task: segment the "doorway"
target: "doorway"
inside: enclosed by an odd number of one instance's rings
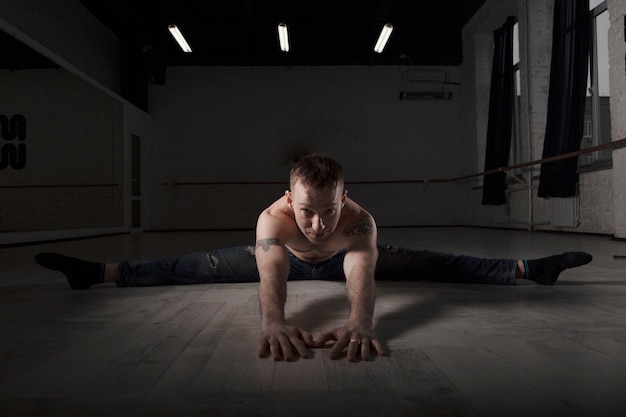
[[[142,229],[142,206],[141,195],[142,191],[141,182],[141,137],[132,133],[131,138],[131,206],[130,210],[131,214],[131,230],[136,229]]]

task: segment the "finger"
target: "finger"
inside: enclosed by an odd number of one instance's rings
[[[360,340],[352,338],[348,343],[347,354],[347,360],[350,362],[354,362],[358,360],[358,359],[357,355],[361,346]]]
[[[295,336],[291,338],[290,339],[291,345],[295,348],[301,358],[308,358],[310,357],[309,352],[305,343],[303,340],[296,336]]]
[[[334,346],[332,347],[330,351],[330,355],[331,359],[335,359],[339,358],[346,347],[350,348],[349,347],[349,338],[347,337],[343,337],[339,339],[338,339]]]
[[[280,345],[276,339],[273,339],[268,342],[268,344],[270,348],[270,353],[275,361],[280,361],[281,357]]]
[[[328,332],[323,334],[322,334],[315,344],[315,347],[324,347],[325,344],[329,341],[335,341],[338,339],[337,338],[333,332]]]
[[[309,347],[314,347],[316,344],[314,340],[313,341],[313,337],[310,333],[303,330],[300,331],[302,339],[308,348]]]
[[[387,354],[384,349],[382,345],[377,339],[373,339],[371,342],[372,346],[375,348],[376,352],[379,356],[387,356]]]
[[[258,357],[261,358],[266,358],[269,356],[270,352],[268,343],[264,340],[260,340],[259,342],[259,346],[257,352]]]
[[[361,358],[366,361],[370,361],[370,340],[366,338],[364,338],[361,342],[360,349],[361,347]]]
[[[282,350],[282,355],[285,361],[292,361],[293,359],[293,355],[292,344],[290,340],[284,337],[280,337],[282,338],[279,338],[280,349]]]
[[[269,341],[269,346],[272,357],[274,361],[278,361],[282,360],[282,353],[281,349],[280,344],[277,339],[273,339]]]

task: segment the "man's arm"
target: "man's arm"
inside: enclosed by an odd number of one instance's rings
[[[262,325],[263,328],[276,324],[285,324],[284,309],[284,305],[286,301],[287,291],[286,284],[289,271],[289,261],[284,247],[280,239],[276,238],[263,238],[257,240],[255,251],[260,278],[259,291],[259,298],[261,311]]]
[[[349,244],[344,260],[344,269],[348,299],[350,304],[350,314],[346,325],[322,336],[318,345],[330,340],[337,340],[330,353],[331,358],[338,358],[347,346],[347,360],[354,361],[359,356],[365,360],[370,360],[370,349],[372,345],[379,355],[386,355],[383,349],[372,329],[376,290],[374,275],[378,253],[376,243],[376,227],[373,219],[365,219],[345,228],[343,232]]]
[[[301,357],[309,357],[307,346],[313,346],[313,339],[310,334],[296,327],[287,325],[284,313],[284,307],[287,295],[287,281],[290,265],[284,242],[281,238],[280,221],[267,213],[263,213],[260,217],[257,226],[257,240],[255,250],[256,261],[260,276],[259,297],[262,325],[262,331],[260,336],[258,353],[259,357],[267,357],[270,353],[275,361],[283,359],[288,360],[293,360],[293,347]]]

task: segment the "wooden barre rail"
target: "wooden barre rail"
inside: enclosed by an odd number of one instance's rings
[[[41,188],[99,188],[116,187],[120,187],[120,184],[41,184],[39,185],[0,185],[0,189],[18,189]]]
[[[552,157],[550,157],[539,160],[494,169],[471,175],[451,179],[450,182],[459,181],[469,179],[476,177],[509,170],[527,167],[540,164],[548,163],[571,158],[605,149],[617,149],[622,147],[626,147],[626,138],[582,150],[567,153]]]
[[[452,178],[426,179],[399,180],[359,181],[346,181],[347,184],[365,185],[374,184],[401,184],[424,183],[451,183],[470,179],[495,173],[547,163],[567,159],[594,152],[607,149],[615,149],[626,147],[626,138],[582,150],[542,159],[498,168],[474,174]],[[163,186],[196,186],[251,185],[287,185],[289,181],[218,181],[216,182],[182,182],[162,183]],[[42,184],[40,185],[0,185],[0,189],[54,188],[93,188],[120,187],[120,184]]]
[[[366,185],[375,184],[403,184],[426,183],[450,183],[462,181],[495,173],[547,163],[571,158],[605,149],[616,149],[626,147],[626,138],[619,140],[577,151],[567,153],[556,156],[528,162],[498,168],[469,175],[452,178],[426,179],[399,180],[359,181],[346,181],[346,184]],[[215,181],[213,182],[180,182],[162,183],[162,186],[212,186],[235,185],[283,185],[288,184],[288,181]]]

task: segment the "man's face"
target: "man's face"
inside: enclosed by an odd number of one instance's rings
[[[314,244],[319,244],[329,239],[334,233],[340,218],[341,211],[345,203],[346,193],[342,185],[337,187],[318,190],[309,188],[303,185],[298,180],[292,188],[292,190],[286,193],[289,205],[293,209],[296,222],[299,228],[308,240]]]

